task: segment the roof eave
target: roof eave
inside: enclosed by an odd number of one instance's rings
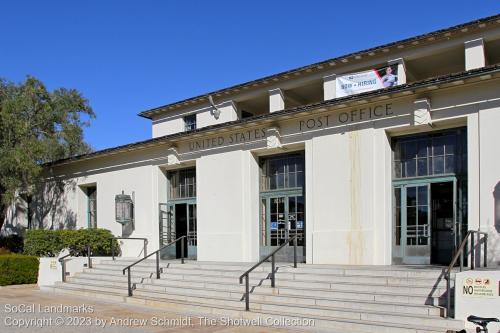
[[[391,94],[419,89],[432,86],[491,74],[500,73],[500,64],[491,66],[437,77],[395,87],[377,90],[360,94],[315,103],[292,108],[276,112],[210,126],[204,127],[193,131],[176,133],[164,136],[106,149],[87,154],[67,158],[44,164],[44,166],[48,167],[66,164],[104,156],[163,144],[172,140],[180,139],[191,136],[194,134],[203,134],[229,128],[233,126],[243,125],[249,123],[270,120],[281,116],[316,110],[317,109],[339,105],[346,103],[354,102],[369,98],[374,98]]]
[[[499,23],[500,14],[495,15],[468,22],[416,36],[378,46],[352,53],[329,59],[297,68],[271,75],[239,84],[200,95],[143,111],[137,114],[139,116],[150,120],[156,114],[168,111],[167,108],[175,107],[179,107],[183,104],[194,104],[201,101],[203,99],[207,99],[209,95],[214,95],[224,93],[230,90],[241,88],[258,83],[262,83],[266,81],[274,81],[275,78],[289,74],[308,70],[319,66],[323,66],[333,62],[338,62],[351,57],[361,56],[380,50],[405,44],[414,42],[418,40],[426,39],[443,35],[452,31],[463,29],[475,25],[485,23],[496,20]]]

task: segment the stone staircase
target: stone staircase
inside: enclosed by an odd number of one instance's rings
[[[444,318],[446,285],[439,268],[411,266],[356,266],[310,265],[300,264],[297,269],[286,263],[277,265],[276,288],[271,288],[269,278],[270,264],[263,264],[250,274],[250,312],[245,312],[244,285],[239,284],[238,277],[252,265],[241,263],[225,263],[186,261],[185,265],[177,261],[161,261],[162,270],[161,279],[155,279],[155,260],[147,260],[132,268],[132,282],[136,285],[132,297],[127,297],[127,276],[122,274],[122,269],[136,260],[121,258],[115,261],[106,260],[83,272],[67,278],[67,282],[44,289],[60,293],[67,293],[129,303],[163,308],[173,312],[216,317],[225,316],[248,319],[260,319],[259,324],[272,326],[287,321],[294,323],[292,328],[323,332],[419,332],[443,332],[464,329],[464,322]]]

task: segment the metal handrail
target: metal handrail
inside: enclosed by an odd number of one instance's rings
[[[156,279],[160,279],[160,270],[159,266],[160,252],[164,249],[180,241],[181,241],[181,263],[184,264],[184,240],[187,236],[181,236],[175,240],[163,246],[157,250],[137,261],[128,266],[123,269],[123,275],[125,275],[125,271],[129,272],[128,273],[128,296],[132,296],[131,271],[131,267],[132,267],[148,258],[156,253]]]
[[[288,244],[294,239],[294,268],[297,268],[297,240],[298,234],[286,240],[280,247],[279,247],[272,252],[249,269],[239,277],[239,283],[241,284],[243,283],[243,279],[245,276],[245,307],[246,311],[249,311],[249,275],[252,271],[270,258],[272,258],[271,284],[272,289],[275,287],[275,254]]]
[[[143,247],[144,257],[148,256],[147,255],[147,249],[148,239],[146,238],[138,238],[120,237],[114,237],[110,239],[111,244],[112,260],[115,260],[114,241],[115,240],[123,239],[130,240],[143,240],[144,244]]]
[[[471,239],[470,252],[471,257],[470,262],[470,269],[473,270],[475,269],[475,247],[474,234],[478,234],[478,242],[480,234],[484,236],[484,240],[483,244],[484,248],[484,254],[483,263],[484,267],[487,267],[487,247],[488,233],[474,230],[469,230],[465,236],[452,259],[452,260],[445,272],[444,278],[446,279],[447,283],[447,317],[451,317],[451,272],[453,268],[456,264],[458,259],[460,258],[460,273],[463,269],[463,253],[469,237],[469,235]]]
[[[72,255],[71,254],[71,253],[68,254],[58,259],[59,263],[60,262],[62,270],[62,282],[66,282],[66,264],[64,260],[66,258]]]
[[[91,252],[91,246],[89,245],[87,245],[87,250],[88,266],[86,267],[91,268],[92,268]]]
[[[62,270],[62,282],[66,282],[66,262],[64,259],[72,255],[73,254],[69,253],[68,254],[58,259],[59,263],[60,262]],[[87,254],[88,262],[87,266],[88,268],[92,268],[91,251],[91,246],[89,245],[87,245]]]

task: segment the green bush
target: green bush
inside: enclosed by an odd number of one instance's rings
[[[0,255],[0,286],[23,284],[33,284],[37,282],[39,263],[39,259],[36,257],[17,254],[11,254],[7,255]]]
[[[113,236],[109,230],[103,229],[80,229],[78,230],[30,230],[26,232],[24,247],[24,253],[29,255],[55,257],[65,248],[69,249],[72,256],[87,256],[87,245],[90,245],[92,256],[111,256],[111,240]],[[116,256],[121,252],[117,240],[113,240]]]
[[[91,245],[92,256],[111,256],[111,240],[113,237],[112,233],[106,229],[81,229],[79,230],[61,230],[64,243],[64,247],[69,249],[72,255],[87,255],[87,245]],[[115,255],[119,250],[119,246],[118,241],[114,240]]]
[[[6,236],[0,237],[0,248],[3,248],[11,252],[15,253],[19,253],[23,252],[23,239],[21,236],[17,235],[8,235],[10,236]]]
[[[58,255],[60,251],[64,248],[63,240],[61,234],[59,230],[44,230],[41,229],[37,230],[28,230],[26,233],[24,243],[24,253],[28,255],[32,255],[42,257],[54,257]]]

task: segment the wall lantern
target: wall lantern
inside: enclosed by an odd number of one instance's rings
[[[124,225],[134,221],[134,202],[131,196],[125,194],[122,190],[122,194],[115,195],[115,211],[116,221],[121,224]]]

